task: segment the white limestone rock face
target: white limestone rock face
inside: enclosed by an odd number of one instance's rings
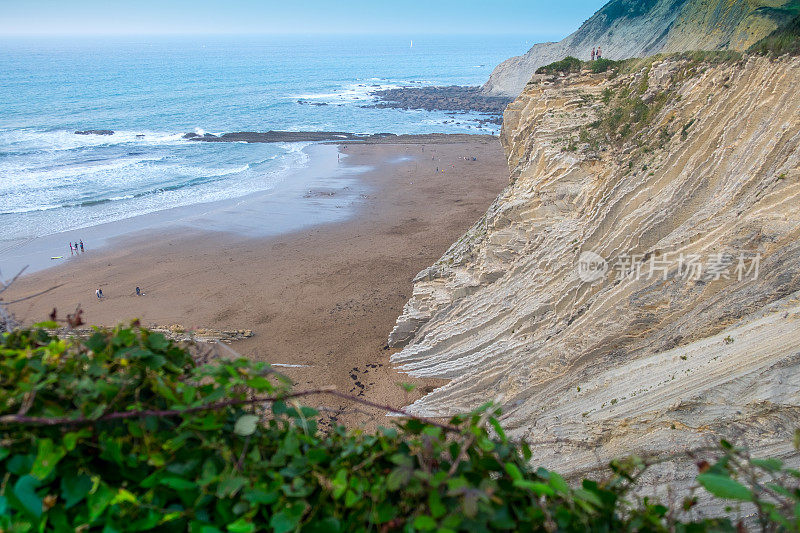
[[[536,462],[577,476],[618,456],[682,451],[723,437],[746,442],[769,455],[790,456],[792,431],[800,426],[800,143],[800,58],[775,61],[751,57],[737,64],[697,65],[684,60],[663,59],[616,78],[587,74],[561,78],[537,77],[506,111],[502,137],[511,170],[511,182],[482,218],[435,264],[417,277],[413,294],[389,341],[402,349],[392,361],[411,375],[451,379],[450,383],[414,403],[409,410],[424,416],[452,416],[494,399],[503,407],[503,423],[508,432],[533,444]],[[606,136],[593,123],[617,104],[604,104],[603,96],[639,91],[654,111],[625,141]],[[576,268],[579,256],[589,250],[608,260],[612,268],[596,283],[583,282]],[[663,467],[651,474],[654,491],[664,479],[691,482],[692,468]],[[686,279],[677,258],[699,255],[707,271],[698,279]],[[736,276],[738,257],[760,257],[758,276]],[[628,256],[643,274],[623,276],[613,265]],[[707,275],[719,254],[732,261],[725,276]],[[663,259],[669,266],[646,274]]]

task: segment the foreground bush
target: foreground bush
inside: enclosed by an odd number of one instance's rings
[[[60,339],[40,330],[4,334],[0,343],[0,531],[191,531],[195,532],[308,531],[489,531],[493,530],[602,531],[703,531],[736,530],[726,519],[685,524],[672,521],[666,507],[629,497],[629,489],[643,463],[634,459],[614,466],[616,474],[604,483],[585,480],[579,488],[570,487],[556,472],[528,469],[530,451],[507,440],[488,407],[446,424],[410,419],[372,435],[337,427],[326,433],[318,431],[313,410],[294,403],[304,393],[290,391],[287,381],[264,364],[242,360],[199,363],[188,351],[158,334],[136,327],[97,332],[86,341]],[[760,493],[736,481],[735,450],[729,447],[721,461],[705,471],[701,484],[729,501],[759,501]],[[789,530],[796,527],[797,490],[775,484],[779,498],[762,502],[765,523]],[[746,465],[793,475],[776,462],[754,463]]]

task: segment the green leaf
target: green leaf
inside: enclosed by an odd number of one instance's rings
[[[415,384],[404,382],[400,383],[399,382],[400,387],[406,392],[409,393],[416,389],[417,386]]]
[[[251,533],[256,530],[256,526],[253,523],[248,521],[244,518],[240,518],[227,526],[228,531],[232,533]]]
[[[514,481],[513,486],[520,489],[529,490],[533,492],[539,496],[552,496],[556,493],[551,487],[543,483],[524,480],[520,480],[518,481]]]
[[[482,436],[477,439],[477,443],[481,450],[488,452],[494,451],[495,444],[492,440],[485,436]]]
[[[514,481],[519,481],[523,479],[523,477],[520,471],[517,466],[511,463],[505,463],[505,470]]]
[[[88,475],[82,475],[62,477],[60,484],[61,490],[61,495],[65,502],[65,508],[68,509],[83,500],[92,488],[92,482]]]
[[[574,497],[579,498],[597,507],[601,507],[604,505],[596,493],[580,488],[574,491]]]
[[[161,484],[180,491],[191,490],[197,489],[197,485],[195,482],[179,477],[172,476],[163,478],[158,482]]]
[[[447,508],[443,504],[440,496],[438,492],[434,490],[430,492],[428,502],[431,513],[434,518],[440,518],[446,514]]]
[[[347,471],[344,469],[340,469],[332,481],[333,493],[333,499],[339,499],[343,495],[347,488]]]
[[[361,496],[357,493],[351,490],[347,490],[345,494],[345,507],[349,508],[354,506],[361,501]]]
[[[5,468],[13,474],[20,476],[30,473],[34,460],[33,456],[19,454],[11,457],[8,461]]]
[[[772,472],[776,472],[780,470],[783,466],[783,462],[781,460],[774,458],[767,459],[751,459],[750,461],[753,465],[768,471]]]
[[[138,500],[136,496],[132,493],[124,488],[120,488],[111,503],[111,505],[115,505],[121,503],[131,503],[135,505],[138,504]]]
[[[379,504],[377,510],[377,518],[376,523],[381,524],[392,521],[397,517],[398,513],[397,507],[389,502],[385,501]]]
[[[78,442],[81,438],[85,438],[91,436],[91,431],[87,429],[83,429],[76,432],[70,432],[64,435],[63,442],[65,448],[68,452],[74,450]]]
[[[135,342],[136,338],[134,333],[129,329],[118,329],[115,333],[114,337],[112,337],[112,344],[116,346],[131,346]]]
[[[247,381],[247,385],[255,390],[260,391],[258,392],[271,391],[273,388],[272,383],[266,378],[262,376],[257,376],[248,380]]]
[[[234,433],[240,436],[249,436],[255,433],[259,419],[259,417],[255,415],[242,415],[236,422],[234,426]]]
[[[267,505],[273,503],[279,499],[279,494],[275,492],[270,492],[270,493],[259,490],[251,490],[243,492],[243,496],[246,501],[256,504],[262,504]]]
[[[87,500],[89,511],[89,521],[93,522],[99,518],[115,497],[115,493],[107,486],[101,482],[93,493],[90,493]]]
[[[557,492],[564,494],[569,494],[569,487],[563,478],[557,473],[550,471],[549,474],[549,483],[552,488]]]
[[[341,523],[334,517],[327,517],[323,519],[316,519],[310,523],[304,525],[303,530],[304,533],[339,533],[342,529]]]
[[[507,442],[507,437],[504,431],[499,422],[496,418],[492,417],[489,420],[489,422],[497,434],[499,439],[504,443]]]
[[[728,499],[742,501],[752,501],[752,494],[750,490],[736,481],[723,475],[710,473],[706,473],[697,476],[697,481],[709,492],[715,496],[724,499]]]
[[[25,510],[37,519],[42,516],[42,501],[36,492],[40,482],[37,478],[31,475],[24,475],[18,479],[14,486],[13,493]]]
[[[431,531],[436,529],[437,523],[435,519],[429,516],[417,516],[412,525],[417,529],[423,531]]]
[[[157,351],[161,351],[166,350],[169,346],[169,341],[163,334],[159,333],[151,333],[147,339],[147,343],[148,347],[152,349]]]
[[[51,439],[38,439],[38,451],[30,473],[42,481],[51,473],[58,463],[66,454],[66,450],[61,446],[56,446]]]
[[[247,484],[247,479],[240,477],[226,477],[221,480],[217,487],[216,494],[218,498],[224,498],[233,496],[235,494],[243,487]]]
[[[411,478],[412,473],[410,469],[401,467],[392,471],[387,478],[386,482],[386,486],[389,491],[395,491],[406,485]]]
[[[274,514],[270,520],[270,525],[273,529],[275,533],[287,533],[296,529],[303,514],[304,510],[304,505],[299,503]]]

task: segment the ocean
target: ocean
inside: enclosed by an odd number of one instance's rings
[[[186,133],[285,130],[331,130],[361,133],[496,133],[498,126],[480,124],[478,115],[368,108],[373,90],[410,85],[481,85],[498,62],[529,49],[533,36],[425,36],[412,39],[398,36],[185,37],[51,38],[0,39],[0,251],[43,236],[193,204],[234,198],[281,187],[293,170],[308,164],[306,144],[195,143],[181,138]],[[75,130],[114,130],[113,136],[75,135]]]

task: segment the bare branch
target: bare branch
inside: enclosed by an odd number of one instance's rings
[[[64,285],[60,284],[55,286],[54,286],[47,289],[31,295],[11,301],[5,302],[0,302],[0,305],[6,305],[6,306],[18,303],[35,298],[42,295],[52,291]]]
[[[76,418],[62,418],[30,417],[17,414],[0,416],[0,424],[40,425],[49,426],[67,426],[93,424],[99,422],[152,416],[161,417],[172,417],[199,412],[223,409],[227,407],[268,403],[317,395],[329,395],[410,418],[415,419],[451,432],[461,432],[459,428],[429,419],[408,414],[403,410],[380,404],[338,392],[332,387],[301,391],[269,397],[262,397],[245,400],[227,400],[206,405],[183,409],[165,410],[145,410],[114,412],[105,414],[97,418],[80,417]]]
[[[10,281],[6,282],[0,278],[0,284],[2,284],[2,287],[0,287],[0,294],[9,288],[20,276],[27,270],[28,266],[24,266]]]

